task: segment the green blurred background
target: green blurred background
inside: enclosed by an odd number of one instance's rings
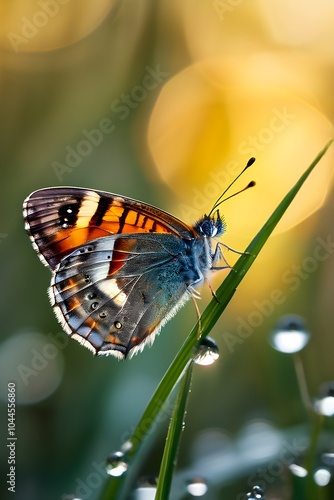
[[[242,251],[290,187],[332,135],[334,66],[334,5],[327,0],[311,2],[273,0],[235,1],[143,1],[1,0],[0,7],[1,170],[3,194],[0,200],[1,314],[2,321],[0,353],[1,442],[7,443],[7,382],[17,381],[16,433],[16,495],[10,496],[4,480],[8,471],[7,450],[1,455],[2,498],[43,499],[97,498],[106,476],[101,465],[109,453],[118,449],[130,435],[153,392],[197,317],[190,303],[165,327],[153,346],[131,360],[96,359],[76,342],[68,341],[53,315],[46,293],[51,274],[39,262],[24,230],[21,209],[24,198],[37,188],[68,184],[106,190],[155,204],[191,224],[211,208],[215,200],[252,155],[258,160],[237,187],[254,178],[258,186],[223,205],[228,230],[224,242]],[[312,401],[321,394],[321,387],[334,379],[333,239],[333,163],[330,151],[309,179],[235,295],[227,311],[212,333],[220,349],[220,359],[211,367],[196,367],[172,498],[187,498],[186,482],[202,475],[208,482],[207,499],[243,499],[253,484],[262,482],[268,500],[295,498],[296,480],[287,469],[290,462],[300,463],[310,432],[308,414],[301,397],[291,356],[274,351],[266,341],[278,318],[290,312],[304,316],[312,336],[301,357]],[[152,436],[135,479],[157,475],[168,421],[169,411]],[[314,459],[314,468],[323,466],[322,453],[334,453],[333,419],[325,417]],[[319,499],[334,498],[332,482],[316,491]],[[212,295],[204,288],[199,306],[202,310]],[[285,461],[276,457],[291,444],[294,450]],[[216,288],[225,276],[223,272],[214,277],[211,284]],[[233,263],[235,256],[229,252],[228,259]]]

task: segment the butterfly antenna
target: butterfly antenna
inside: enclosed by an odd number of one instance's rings
[[[246,187],[240,190],[224,199],[223,198],[224,196],[227,192],[248,168],[254,163],[256,159],[253,157],[251,157],[244,168],[235,178],[228,186],[215,202],[209,214],[209,216],[215,211],[220,204],[237,195],[251,187],[255,186],[255,181],[251,181]]]

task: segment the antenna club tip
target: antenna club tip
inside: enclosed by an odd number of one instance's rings
[[[255,157],[251,157],[248,161],[246,165],[246,168],[251,167],[249,166],[253,165],[256,160],[256,158]]]
[[[251,181],[248,185],[247,188],[248,188],[252,187],[256,185],[256,182],[255,181]]]

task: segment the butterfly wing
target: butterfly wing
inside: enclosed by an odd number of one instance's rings
[[[172,234],[155,234],[117,235],[99,238],[82,246],[63,259],[53,276],[49,293],[55,311],[66,332],[96,354],[111,354],[121,359],[142,349],[147,342],[153,342],[155,335],[161,327],[190,296],[189,285],[201,276],[196,269],[189,270],[188,262],[185,258],[187,242]]]
[[[150,205],[128,198],[105,192],[73,187],[45,188],[34,192],[25,200],[23,207],[25,226],[34,247],[43,263],[54,270],[62,259],[81,246],[94,239],[117,234],[142,233],[169,233],[185,238],[194,238],[194,230],[173,216]]]

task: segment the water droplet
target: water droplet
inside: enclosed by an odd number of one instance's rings
[[[157,482],[156,478],[145,478],[140,480],[140,485],[136,489],[134,493],[134,496],[135,500],[154,500],[155,498],[156,493],[157,489]]]
[[[214,363],[219,357],[219,349],[215,341],[211,337],[207,337],[202,339],[199,344],[196,350],[194,357],[194,363],[205,366],[206,365],[210,365]]]
[[[67,340],[62,338],[57,339],[50,333],[46,335],[34,330],[25,329],[17,332],[12,332],[11,336],[6,339],[1,343],[0,356],[1,377],[0,378],[0,400],[7,401],[8,396],[5,381],[16,381],[16,404],[32,405],[41,402],[53,394],[57,389],[62,380],[64,372],[64,359],[62,351],[67,344]]]
[[[322,463],[330,467],[334,467],[334,453],[323,453],[321,457]]]
[[[90,307],[91,307],[91,310],[94,310],[98,307],[99,303],[97,302],[93,302]]]
[[[122,327],[122,323],[118,321],[116,321],[115,320],[114,325],[116,329],[121,329]]]
[[[294,476],[301,477],[305,477],[308,475],[308,471],[303,467],[297,464],[293,463],[289,465],[289,469]]]
[[[78,497],[74,494],[64,494],[66,495],[62,495],[61,500],[82,500],[82,499]]]
[[[282,317],[276,326],[269,339],[270,343],[277,351],[290,354],[299,352],[307,345],[310,336],[306,328],[304,321],[301,317],[294,315],[287,315]]]
[[[315,402],[315,408],[318,413],[321,414],[325,416],[332,417],[334,414],[334,399],[332,396],[328,396]]]
[[[249,493],[247,493],[247,498],[250,500],[265,500],[265,498],[263,490],[259,486],[255,485]]]
[[[325,385],[322,389],[320,398],[316,400],[314,405],[316,412],[320,414],[325,416],[330,417],[334,416],[334,386],[333,382],[332,382]]]
[[[322,468],[318,468],[314,473],[313,477],[315,482],[318,486],[324,487],[324,486],[328,485],[331,479],[331,473],[328,469]]]
[[[187,492],[191,495],[195,497],[199,497],[205,495],[208,489],[208,487],[205,480],[201,477],[197,477],[188,482],[187,487]]]
[[[99,314],[99,316],[102,320],[103,319],[107,317],[107,313],[105,311],[101,311]]]
[[[106,471],[110,476],[117,477],[121,476],[127,470],[128,466],[124,453],[120,451],[117,451],[109,456],[107,459],[106,464]]]
[[[128,440],[123,443],[121,447],[121,451],[125,453],[129,452],[133,447],[133,444],[131,440]]]

